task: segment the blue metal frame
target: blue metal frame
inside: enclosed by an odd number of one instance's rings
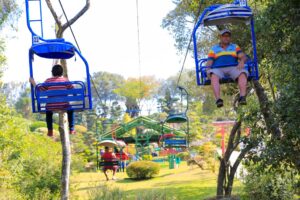
[[[30,77],[33,78],[33,60],[34,54],[40,57],[50,59],[67,59],[73,57],[77,53],[85,65],[86,71],[86,84],[81,81],[74,81],[62,83],[51,83],[51,85],[73,84],[74,86],[78,85],[78,88],[67,90],[65,91],[61,90],[51,91],[45,92],[39,91],[39,87],[49,85],[49,83],[45,83],[39,84],[35,87],[31,86],[32,111],[35,113],[38,112],[43,112],[47,111],[45,103],[51,103],[68,102],[71,106],[65,110],[83,111],[82,110],[92,109],[92,105],[91,86],[90,79],[89,66],[87,60],[83,56],[79,50],[70,42],[66,42],[63,38],[51,39],[44,39],[43,34],[42,4],[40,0],[25,0],[26,10],[27,26],[32,35],[32,45],[29,51],[29,69]],[[30,19],[30,2],[39,2],[39,15],[40,15],[38,19]],[[41,35],[36,34],[32,28],[30,24],[35,22],[39,22],[41,30]],[[45,100],[45,94],[49,94],[55,93],[55,96],[63,96],[60,98],[56,98]],[[73,102],[78,102],[79,101],[81,106],[74,106]]]
[[[221,6],[224,6],[221,4],[216,4],[204,9],[203,13],[200,16],[194,28],[192,33],[193,37],[194,51],[194,56],[196,68],[196,77],[197,85],[209,85],[210,81],[208,77],[207,76],[206,71],[207,67],[205,65],[207,58],[203,58],[199,59],[198,56],[197,37],[197,31],[201,25],[204,25],[204,19],[209,13],[209,12],[213,11]],[[251,17],[250,24],[251,30],[251,34],[253,50],[253,59],[248,59],[248,60],[245,65],[245,69],[249,70],[249,75],[248,80],[257,80],[259,79],[257,55],[256,42],[254,27],[254,22],[253,17]],[[228,17],[231,18],[247,17],[251,15],[247,14],[233,14],[233,12],[229,11],[225,13],[224,11],[223,15],[216,18],[211,18],[208,20],[219,19],[223,19]],[[235,82],[233,80],[228,77],[221,79],[220,82],[221,83]],[[221,66],[213,66],[216,67],[221,67],[234,66],[238,64],[236,63],[231,63],[229,64],[225,64]],[[251,8],[247,6],[247,4],[247,0],[243,0],[246,5],[246,6],[242,7],[246,10],[252,11],[251,10]],[[240,4],[240,0],[235,0],[233,4],[237,5]],[[236,12],[240,10],[238,10],[233,11]],[[218,13],[220,12],[215,12]]]

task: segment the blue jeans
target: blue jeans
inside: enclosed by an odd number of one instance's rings
[[[53,130],[53,112],[51,111],[46,111],[46,121],[48,130]],[[72,110],[68,110],[70,111],[67,111],[69,126],[69,130],[72,131],[74,130],[74,112]]]

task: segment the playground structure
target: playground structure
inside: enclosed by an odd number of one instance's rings
[[[172,132],[175,136],[185,138],[187,134],[183,131],[174,129],[162,123],[156,121],[147,117],[140,116],[127,123],[116,126],[111,130],[104,133],[100,135],[99,141],[109,138],[113,140],[121,140],[128,144],[134,144],[136,152],[136,159],[141,159],[145,155],[151,155],[151,151],[150,146],[151,143],[158,143],[160,138],[163,134]],[[134,129],[138,130],[134,133],[131,133]]]

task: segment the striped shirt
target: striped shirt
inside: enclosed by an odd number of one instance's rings
[[[64,110],[68,108],[69,107],[69,103],[67,102],[56,102],[54,103],[47,103],[46,108],[48,110]],[[45,91],[46,90],[65,90],[74,88],[75,87],[71,84],[67,84],[63,85],[58,85],[42,86],[38,89]],[[46,79],[44,83],[55,83],[64,82],[68,82],[70,81],[66,78],[62,76],[58,77],[53,77]],[[55,97],[59,97],[57,96],[48,96],[48,98]]]
[[[242,52],[239,46],[235,44],[231,43],[224,49],[219,45],[221,44],[215,45],[210,49],[208,56],[208,60],[212,60],[213,62],[213,63],[212,67],[217,66],[221,66],[225,64],[233,64],[238,62],[238,54]]]

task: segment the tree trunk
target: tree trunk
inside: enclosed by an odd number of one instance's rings
[[[225,188],[225,197],[230,197],[231,195],[234,181],[234,177],[238,167],[240,163],[245,156],[253,147],[252,145],[249,145],[243,149],[235,162],[231,168],[230,166],[230,171],[228,175],[228,182]]]
[[[225,196],[226,197],[231,197],[232,188],[234,180],[234,176],[239,165],[241,161],[245,156],[255,145],[249,145],[242,150],[238,158],[231,168],[229,164],[229,159],[233,150],[237,147],[239,143],[240,133],[236,135],[236,133],[240,127],[240,122],[237,122],[232,129],[230,135],[226,151],[224,157],[220,159],[220,165],[218,178],[217,185],[217,199],[221,199]],[[271,112],[269,105],[269,101],[264,89],[261,84],[257,81],[253,81],[253,85],[257,95],[260,106],[261,113],[262,113],[265,121],[267,130],[272,136],[276,138],[280,138],[281,133],[278,124],[274,119],[273,115]],[[229,173],[225,173],[230,169]]]
[[[61,200],[68,200],[69,198],[69,180],[70,174],[71,156],[71,152],[70,143],[69,132],[67,116],[66,112],[60,112],[59,115],[59,129],[62,147],[63,156],[62,161],[62,167],[61,186]]]
[[[234,125],[231,131],[228,142],[225,154],[224,155],[220,160],[220,164],[218,177],[217,186],[217,199],[222,199],[224,196],[224,191],[226,196],[227,194],[228,196],[228,188],[232,187],[233,180],[229,180],[226,183],[227,179],[225,179],[230,177],[230,175],[231,171],[229,171],[230,163],[229,165],[229,160],[232,153],[237,146],[238,146],[239,140],[235,139],[236,138],[240,138],[240,133],[236,134],[240,129],[241,125],[241,121],[237,121]]]
[[[269,101],[267,96],[262,85],[258,82],[260,81],[253,81],[255,91],[259,101],[260,107],[260,109],[264,117],[265,122],[268,133],[271,133],[272,136],[276,138],[280,138],[281,134],[278,123],[276,121],[272,113],[271,112],[269,105]]]
[[[70,198],[69,197],[69,178],[70,174],[71,154],[70,148],[69,131],[68,124],[67,115],[65,112],[61,112],[60,114],[59,112],[59,130],[60,134],[63,153],[62,166],[62,176],[61,183],[62,187],[61,192],[61,199],[65,200]],[[65,24],[62,23],[61,18],[57,14],[53,7],[52,2],[51,0],[45,0],[48,7],[55,21],[55,24],[57,28],[55,31],[56,31],[56,38],[63,38],[63,35],[64,31],[77,21],[89,8],[90,6],[90,0],[86,0],[86,2],[84,6],[75,16],[70,19],[67,20],[68,16],[63,16],[67,19]],[[66,60],[61,59],[61,64],[63,68],[63,75],[64,77],[68,77],[68,73],[67,64]]]
[[[222,199],[224,192],[223,194],[224,185],[226,170],[226,165],[223,157],[222,159],[221,157],[220,162],[219,171],[218,175],[217,184],[217,199]]]

